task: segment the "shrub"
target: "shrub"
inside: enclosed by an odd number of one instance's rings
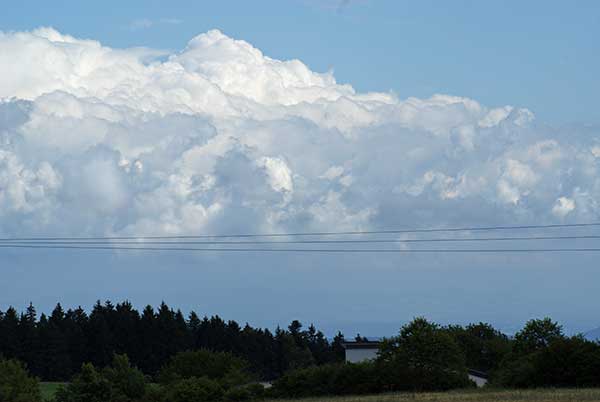
[[[144,374],[136,368],[132,367],[128,358],[126,355],[115,355],[111,366],[105,368],[102,372],[103,377],[110,383],[112,400],[116,402],[125,402],[138,400],[144,397],[147,383]]]
[[[177,381],[168,385],[166,391],[166,401],[171,402],[217,402],[222,400],[224,395],[223,388],[216,382],[205,377],[199,378],[192,377],[190,378]]]
[[[184,379],[197,378],[205,377],[218,382],[221,386],[227,389],[234,386],[244,384],[250,382],[250,377],[246,371],[246,362],[236,357],[229,353],[217,352],[213,352],[205,350],[178,353],[170,361],[161,371],[159,378],[159,382],[163,384],[167,384]]]
[[[331,383],[332,389],[331,393],[336,395],[355,394],[367,394],[381,392],[382,388],[380,377],[376,367],[373,362],[362,362],[364,363],[344,364],[337,364],[338,369],[334,372],[334,376]]]
[[[468,378],[464,354],[452,336],[437,325],[429,322],[423,318],[417,318],[402,328],[399,336],[385,341],[382,346],[376,363],[378,375],[380,376],[386,390],[409,391],[437,391],[467,387],[472,385]]]
[[[166,395],[166,391],[164,387],[158,384],[151,384],[153,383],[147,385],[146,390],[144,397],[143,402],[165,402]]]
[[[551,342],[560,339],[564,339],[562,328],[559,324],[548,318],[543,319],[533,319],[528,321],[525,325],[523,329],[515,334],[515,340],[514,349],[517,353],[524,354],[533,352],[548,347]]]
[[[234,387],[230,389],[225,393],[224,398],[227,401],[235,402],[248,401],[262,399],[265,394],[265,390],[263,385],[257,383],[253,383],[244,386]]]
[[[525,356],[518,356],[515,354],[510,354],[502,363],[500,368],[494,372],[494,376],[492,379],[492,384],[514,388],[521,388],[534,387],[533,379],[536,374],[535,361],[534,363],[535,356],[532,354]]]
[[[74,377],[73,381],[65,387],[59,389],[55,398],[57,402],[131,402],[140,401],[145,397],[147,383],[143,374],[138,370],[130,365],[128,358],[124,355],[115,355],[111,366],[105,368],[99,372],[92,364],[84,364],[80,373]]]
[[[376,374],[374,364],[370,362],[364,363],[344,363],[325,365],[290,371],[275,382],[270,392],[275,396],[296,398],[314,396],[376,393],[382,390]]]
[[[505,335],[488,324],[482,323],[472,324],[465,327],[453,325],[446,327],[445,331],[453,337],[465,355],[466,363],[468,368],[478,370],[484,372],[489,372],[497,369],[501,362],[511,352],[511,340]]]
[[[293,398],[315,396],[377,393],[387,391],[434,391],[475,386],[468,378],[464,355],[451,335],[440,327],[422,318],[418,318],[401,329],[399,336],[385,341],[382,346],[377,359],[373,362],[335,364],[290,371],[276,381],[271,392],[275,396]]]
[[[494,374],[493,383],[497,385],[518,388],[547,387],[595,387],[600,385],[600,345],[577,336],[572,338],[555,337],[544,344],[538,343],[535,348],[516,348],[502,363],[499,369]]]
[[[23,364],[14,360],[0,360],[0,402],[38,402],[42,400],[38,380],[30,376]]]
[[[59,388],[55,397],[56,402],[111,402],[111,390],[109,382],[100,374],[92,364],[88,363],[83,365],[80,373],[75,376],[72,382],[65,387]]]
[[[251,394],[247,388],[243,387],[235,387],[230,389],[225,393],[224,398],[227,401],[236,402],[249,401],[253,399]]]

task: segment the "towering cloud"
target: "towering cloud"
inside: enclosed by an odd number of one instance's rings
[[[600,131],[587,127],[555,129],[536,122],[531,111],[507,106],[490,108],[470,99],[438,94],[428,99],[400,99],[392,93],[358,93],[349,85],[338,84],[331,73],[315,73],[299,60],[280,61],[267,57],[247,42],[235,40],[215,30],[196,36],[180,53],[164,54],[152,49],[110,49],[96,41],[73,38],[46,27],[30,32],[0,33],[0,232],[5,236],[28,234],[110,235],[119,234],[187,234],[241,230],[251,232],[364,229],[397,226],[427,226],[531,222],[589,221],[598,218],[600,193]]]

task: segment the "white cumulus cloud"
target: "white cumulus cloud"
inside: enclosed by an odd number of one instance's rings
[[[505,105],[489,107],[471,99],[440,94],[427,99],[400,99],[393,93],[358,93],[350,85],[338,83],[332,73],[313,72],[301,60],[275,60],[250,44],[214,30],[194,37],[181,51],[166,55],[154,49],[113,49],[93,40],[75,38],[45,27],[29,32],[0,33],[0,232],[6,235],[41,233],[98,234],[190,234],[244,229],[249,232],[356,229],[398,226],[428,226],[518,222],[552,222],[566,217],[587,222],[599,217],[598,130],[587,128],[556,129],[537,122],[529,110]]]
[[[552,211],[556,216],[561,217],[565,216],[575,209],[575,201],[567,197],[561,197],[557,199]]]

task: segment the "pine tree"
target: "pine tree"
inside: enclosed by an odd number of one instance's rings
[[[95,366],[104,367],[109,364],[114,353],[113,342],[113,338],[108,321],[108,311],[101,304],[99,300],[95,305],[89,318],[89,322],[86,331],[86,336],[88,340],[89,354],[89,359]]]
[[[40,351],[40,346],[37,328],[37,314],[33,304],[30,303],[24,314],[21,314],[18,325],[18,333],[20,348],[19,347],[18,359],[25,363],[33,375],[38,375],[39,371],[37,357]]]
[[[57,304],[48,320],[47,331],[41,338],[44,343],[45,351],[49,358],[47,366],[48,370],[45,378],[56,380],[68,380],[73,374],[67,339],[65,335],[65,313],[60,304]]]
[[[193,310],[189,315],[187,324],[188,332],[190,335],[190,344],[192,349],[199,349],[199,334],[201,327],[201,321],[197,314]]]
[[[65,315],[64,326],[64,335],[68,349],[69,358],[71,365],[70,372],[73,373],[78,372],[81,368],[83,363],[90,360],[88,342],[86,334],[89,323],[89,318],[85,311],[80,306],[74,310],[68,310]]]
[[[142,371],[149,374],[155,374],[161,367],[159,358],[154,352],[158,339],[158,335],[156,317],[153,307],[149,305],[144,308],[141,316],[139,329],[140,333],[139,344],[140,355],[139,360],[137,363]]]
[[[345,350],[343,346],[344,341],[344,335],[339,331],[334,338],[331,345],[331,353],[330,362],[339,362],[345,360]]]
[[[125,301],[117,304],[115,308],[113,328],[115,353],[120,354],[126,354],[132,361],[136,362],[140,360],[139,329],[140,331],[140,316],[129,301]]]
[[[13,307],[9,307],[4,315],[3,315],[0,327],[0,354],[9,359],[14,359],[19,357],[20,345],[20,341],[18,329],[19,324],[19,320],[17,312]]]

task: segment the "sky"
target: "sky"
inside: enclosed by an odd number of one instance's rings
[[[428,97],[436,93],[446,93],[469,97],[489,105],[509,104],[528,108],[545,121],[555,124],[600,123],[596,106],[600,85],[597,74],[600,68],[600,4],[593,0],[581,0],[574,3],[552,0],[486,2],[459,0],[450,3],[441,1],[327,0],[220,1],[216,2],[139,0],[94,2],[48,1],[9,1],[0,16],[0,30],[28,30],[41,26],[51,26],[62,32],[82,38],[91,38],[113,47],[145,46],[178,51],[192,36],[216,28],[233,37],[247,40],[269,56],[279,59],[299,58],[316,72],[333,70],[339,82],[352,84],[359,91],[393,91],[401,97]]]
[[[0,237],[61,236],[160,236],[241,233],[282,233],[505,225],[557,224],[600,221],[600,126],[598,115],[600,7],[597,2],[471,2],[291,1],[268,2],[79,2],[14,2],[0,16]],[[22,310],[31,301],[43,312],[59,301],[65,306],[91,306],[97,299],[130,300],[137,306],[166,302],[181,309],[271,327],[296,319],[322,327],[330,336],[337,330],[369,336],[390,335],[413,317],[422,315],[442,323],[489,322],[512,333],[529,318],[549,316],[562,322],[570,333],[600,326],[597,260],[593,253],[521,254],[389,254],[191,253],[1,249],[0,311],[12,305]],[[512,235],[596,235],[597,229],[589,228],[502,233]],[[595,247],[595,240],[571,242],[551,240],[534,244],[538,247]],[[391,245],[408,251],[417,245]],[[506,248],[523,246],[506,242]]]

